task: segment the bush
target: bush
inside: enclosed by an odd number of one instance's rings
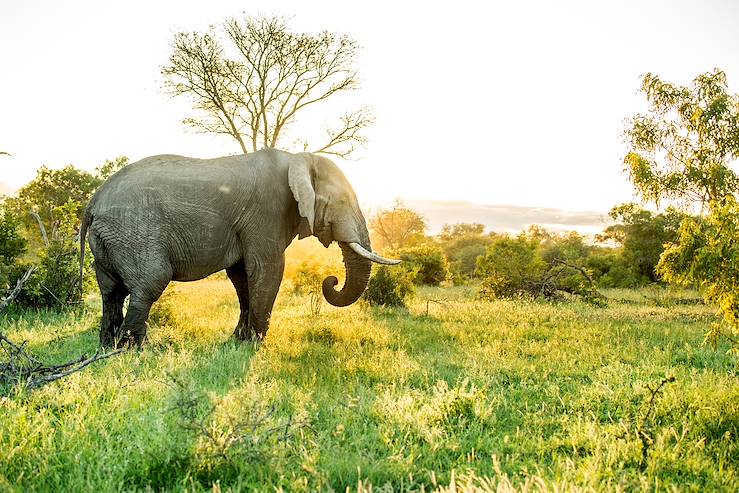
[[[706,341],[715,345],[722,337],[726,337],[732,344],[731,352],[739,356],[739,204],[735,198],[727,197],[721,202],[712,203],[710,214],[701,221],[689,217],[683,221],[677,241],[667,246],[659,261],[658,270],[667,281],[690,287],[699,287],[703,292],[705,300],[718,308],[718,313],[722,318],[721,323],[715,323],[706,336]]]
[[[27,247],[27,242],[19,233],[20,219],[7,209],[3,209],[0,215],[0,298],[5,296],[14,286],[15,282],[11,282],[23,274],[15,275],[18,269],[14,268],[17,258],[24,254]]]
[[[79,285],[79,245],[75,237],[76,230],[75,225],[81,204],[70,200],[65,205],[54,208],[54,215],[58,218],[51,233],[48,245],[42,248],[38,254],[39,260],[38,268],[28,281],[25,287],[16,300],[19,305],[34,308],[61,308],[81,302],[83,293],[91,284],[91,256],[87,255],[82,290]],[[16,280],[26,268],[18,264],[14,268]]]
[[[7,264],[12,264],[17,258],[25,253],[27,248],[27,242],[21,235],[19,231],[21,223],[19,218],[7,209],[3,209],[0,213],[0,262]]]
[[[609,214],[617,223],[607,227],[599,239],[603,241],[611,241],[621,245],[619,252],[619,261],[614,264],[614,272],[606,280],[615,287],[637,287],[661,281],[656,269],[658,262],[666,244],[676,242],[681,222],[688,216],[672,208],[668,208],[664,213],[653,213],[631,202],[614,207]]]
[[[302,261],[295,273],[293,279],[293,291],[295,294],[308,295],[310,299],[310,306],[311,314],[316,316],[320,314],[323,302],[322,287],[323,280],[329,275],[328,270],[328,266],[312,259]]]
[[[485,255],[487,247],[492,243],[495,234],[484,234],[484,225],[477,223],[458,223],[451,225],[444,225],[441,233],[437,238],[441,247],[449,262],[450,277],[455,284],[463,284],[475,275],[477,258]]]
[[[471,238],[458,241],[453,247],[449,247],[446,251],[449,260],[451,277],[455,284],[461,284],[474,277],[478,258],[484,256],[487,248],[491,242],[488,238],[483,238],[477,239]]]
[[[415,293],[415,289],[412,280],[413,273],[402,267],[394,267],[380,266],[373,274],[363,295],[364,299],[372,306],[386,306],[405,307],[407,299]]]
[[[597,280],[598,286],[602,288],[635,288],[649,284],[649,277],[644,276],[639,273],[635,265],[627,261],[623,254],[622,250],[610,248],[598,248],[586,259],[585,264],[588,269],[593,273],[593,278]]]
[[[449,264],[443,251],[439,247],[430,245],[407,248],[398,252],[407,269],[413,272],[413,283],[434,286],[438,286],[450,276]]]
[[[480,294],[485,298],[506,298],[524,295],[536,295],[537,284],[546,270],[547,266],[538,251],[539,244],[538,240],[527,239],[523,234],[515,238],[505,236],[495,239],[487,251],[486,255],[478,259],[476,272],[483,280]]]
[[[569,233],[562,235],[549,234],[539,228],[533,228],[515,238],[505,236],[495,239],[484,257],[478,259],[477,274],[483,278],[480,294],[482,298],[542,297],[549,299],[559,299],[566,293],[579,296],[590,303],[602,304],[604,298],[595,288],[592,272],[586,266],[592,247],[585,244],[582,237],[576,233]]]

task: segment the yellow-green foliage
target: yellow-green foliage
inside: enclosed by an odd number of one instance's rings
[[[727,336],[733,343],[732,352],[739,354],[739,263],[739,205],[733,197],[728,197],[722,204],[714,203],[710,214],[703,222],[688,218],[684,220],[676,243],[668,246],[662,256],[658,267],[667,280],[689,286],[700,286],[704,291],[706,301],[718,307],[723,319],[721,324],[715,323],[706,338],[714,345],[721,336]]]
[[[412,280],[417,277],[418,272],[414,267],[411,271],[406,267],[390,267],[382,265],[374,269],[374,272],[369,280],[367,287],[363,295],[363,299],[373,306],[398,307],[405,307],[408,299],[415,293],[415,288]]]
[[[413,272],[413,283],[432,286],[438,286],[450,277],[449,263],[444,252],[439,246],[431,244],[403,248],[397,251],[397,254],[404,263],[404,268]]]
[[[260,345],[236,343],[229,337],[238,318],[238,305],[229,280],[216,276],[197,283],[177,283],[161,302],[169,308],[150,324],[148,345],[96,364],[33,393],[13,395],[0,399],[0,491],[343,491],[561,491],[565,490],[628,491],[659,490],[734,491],[739,487],[739,395],[732,357],[702,345],[703,328],[713,320],[712,310],[701,304],[680,302],[686,293],[662,294],[617,290],[607,308],[595,309],[583,303],[558,304],[475,300],[469,288],[422,288],[406,311],[356,304],[343,309],[327,306],[320,318],[306,316],[306,298],[285,287],[279,295],[266,339]],[[66,361],[97,348],[100,300],[92,298],[85,314],[39,312],[0,320],[3,332],[16,341],[28,340],[28,347],[47,363]],[[677,379],[659,394],[645,429],[652,441],[644,464],[637,429],[646,411],[650,387],[670,374]],[[447,301],[426,307],[427,298]]]

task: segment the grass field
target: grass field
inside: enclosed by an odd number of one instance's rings
[[[609,306],[600,308],[577,302],[557,304],[517,301],[478,302],[469,288],[421,289],[409,310],[374,309],[358,304],[341,310],[326,306],[318,317],[310,315],[307,298],[281,293],[266,340],[258,346],[234,343],[229,337],[238,315],[235,295],[228,281],[218,278],[173,286],[155,311],[146,348],[121,354],[34,392],[0,398],[0,491],[386,491],[739,490],[739,392],[735,362],[723,349],[702,346],[703,334],[713,320],[713,310],[680,293],[612,291]],[[85,314],[25,314],[0,321],[3,331],[15,341],[27,340],[36,355],[49,362],[69,360],[96,349],[99,301],[91,299]],[[659,383],[674,376],[654,394]]]

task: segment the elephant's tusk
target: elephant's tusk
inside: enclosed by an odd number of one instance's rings
[[[355,242],[350,242],[349,245],[352,250],[361,256],[367,259],[380,264],[391,265],[395,265],[401,263],[401,260],[387,259],[381,256],[376,253],[367,250],[359,244]]]

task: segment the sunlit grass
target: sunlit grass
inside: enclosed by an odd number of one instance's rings
[[[712,309],[691,301],[692,293],[652,291],[607,293],[618,300],[601,309],[577,302],[556,304],[519,301],[478,302],[470,288],[421,289],[408,309],[374,309],[359,303],[343,309],[324,306],[320,316],[311,316],[307,298],[292,295],[287,288],[279,295],[268,336],[260,345],[234,343],[230,336],[238,317],[238,302],[228,279],[218,275],[199,283],[175,283],[153,312],[147,346],[105,361],[33,393],[3,397],[0,418],[0,491],[214,490],[355,491],[456,491],[592,489],[599,490],[672,489],[737,490],[739,398],[734,362],[724,351],[702,346],[703,333],[712,320]],[[4,321],[4,331],[15,340],[25,340],[44,361],[62,361],[96,349],[99,308],[92,299],[86,314],[28,314]],[[196,415],[212,436],[193,430],[182,404],[183,387],[202,397]],[[651,387],[670,374],[677,379],[656,397],[653,415],[642,424]],[[257,431],[231,444],[240,419],[252,415],[264,418]],[[636,430],[641,426],[651,439],[645,462]]]

